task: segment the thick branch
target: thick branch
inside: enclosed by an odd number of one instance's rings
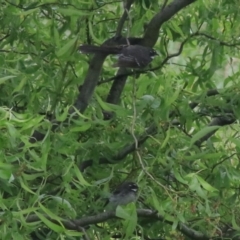
[[[87,107],[90,99],[91,99],[93,93],[99,79],[99,78],[104,61],[107,56],[106,54],[95,54],[89,66],[88,72],[84,82],[81,88],[80,92],[74,105],[80,112],[84,112],[84,111]]]
[[[104,212],[94,216],[89,216],[74,220],[62,220],[62,224],[63,224],[65,228],[78,231],[83,227],[90,226],[88,225],[104,222],[111,219],[116,218],[115,213],[116,212]],[[138,209],[137,212],[138,218],[147,218],[151,219],[151,222],[155,221],[155,223],[159,221],[172,225],[174,223],[172,222],[164,219],[164,217],[160,215],[155,211],[148,209]],[[193,239],[200,240],[207,240],[211,238],[202,233],[194,230],[182,223],[178,223],[177,229],[183,233],[185,235]],[[29,215],[26,220],[28,222],[35,222],[40,220],[38,216],[33,214],[34,215]],[[53,220],[48,216],[44,216],[53,222],[57,223],[57,222]]]
[[[211,119],[213,120],[207,125],[210,126],[223,126],[231,124],[235,122],[237,120],[231,115],[227,116],[226,114],[226,116],[222,116]],[[213,135],[215,134],[215,132],[219,129],[216,129],[208,133],[197,141],[195,144],[196,146],[200,147],[203,142],[207,140]]]
[[[206,96],[206,97],[215,96],[213,95],[218,95],[219,93],[220,92],[216,89],[211,89],[207,91]],[[189,105],[191,109],[193,109],[197,106],[198,106],[199,103],[197,102],[191,102]]]
[[[171,18],[177,13],[184,8],[189,5],[196,1],[197,0],[175,0],[168,5],[161,11],[161,10],[154,16],[148,25],[144,37],[144,45],[151,46],[151,47],[154,46],[159,36],[159,31],[162,24],[167,21]]]
[[[77,99],[74,105],[80,112],[84,112],[87,107],[90,100],[93,94],[95,88],[99,80],[102,67],[104,61],[107,56],[107,54],[95,54],[89,66],[88,72],[86,76]],[[134,0],[128,0],[125,6],[125,10],[121,19],[118,24],[116,36],[113,38],[109,39],[102,44],[104,45],[114,45],[121,44],[122,39],[117,35],[119,35],[127,16],[127,12],[129,11]],[[71,109],[71,113],[75,110]]]
[[[153,47],[155,44],[159,36],[159,31],[162,24],[167,21],[183,8],[196,1],[194,0],[175,0],[163,9],[158,12],[152,19],[148,25],[144,36],[140,44],[146,46]],[[127,77],[128,74],[123,74],[123,72],[120,68],[116,76],[117,80],[113,82],[112,87],[110,90],[107,100],[108,103],[112,103],[115,104],[119,102],[120,97],[125,85]],[[122,77],[118,77],[121,76],[122,74]]]
[[[123,90],[127,79],[128,73],[127,75],[127,70],[123,68],[120,68],[117,73],[116,77],[118,77],[119,78],[115,81],[113,83],[109,92],[108,96],[106,100],[109,103],[114,104],[118,104]]]

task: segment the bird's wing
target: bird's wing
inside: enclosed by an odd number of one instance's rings
[[[119,67],[124,67],[133,68],[137,68],[141,67],[141,65],[137,60],[136,58],[132,56],[128,56],[120,55],[117,62],[112,66]]]

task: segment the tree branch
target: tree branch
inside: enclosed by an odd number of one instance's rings
[[[183,8],[190,4],[194,2],[196,0],[174,0],[174,1],[158,12],[149,23],[144,36],[140,44],[146,46],[153,47],[155,44],[159,36],[159,31],[162,24],[167,21]],[[130,75],[135,74],[133,73],[129,74],[125,73],[123,75],[123,70],[119,69],[119,70],[115,78],[118,80],[114,81],[111,88],[107,98],[107,102],[110,103],[114,104],[118,103],[126,82],[127,76]],[[166,61],[170,59],[168,57]],[[164,64],[161,64],[161,68],[162,66]]]
[[[212,119],[212,121],[207,125],[210,126],[223,126],[231,124],[235,122],[237,120],[232,116],[234,115],[230,114],[229,115],[217,117]],[[208,139],[213,135],[215,134],[215,132],[219,129],[216,129],[208,133],[197,141],[195,144],[196,146],[200,147],[202,143]]]
[[[152,19],[148,25],[148,26],[144,35],[143,41],[144,45],[146,44],[151,47],[154,46],[159,36],[159,31],[161,27],[162,24],[167,21],[174,16],[174,15],[187,6],[195,2],[197,0],[174,0],[174,1],[167,5],[164,9],[159,11]]]
[[[135,145],[135,143],[129,143],[131,144],[126,144],[115,156],[111,157],[111,160],[107,158],[100,158],[98,163],[101,164],[114,164],[121,160],[123,160],[127,155],[136,150]],[[209,126],[221,126],[228,125],[233,123],[237,120],[230,114],[231,115],[217,117],[212,120],[208,125]],[[147,130],[144,134],[140,135],[138,139],[138,146],[142,145],[149,137],[149,136],[154,135],[157,133],[157,126],[153,123]],[[202,143],[211,137],[217,130],[214,130],[204,136],[195,143],[196,146],[200,147]],[[87,159],[89,160],[85,160],[80,164],[79,168],[82,173],[85,169],[93,164],[93,160],[91,159]],[[219,94],[218,90],[216,89],[207,90],[206,97],[211,96],[213,96]],[[189,104],[189,108],[193,109],[199,104],[195,102],[193,102]],[[171,112],[170,115],[172,114]]]
[[[80,91],[76,101],[74,105],[81,113],[83,113],[87,107],[90,100],[93,94],[95,87],[96,87],[99,80],[102,67],[103,64],[107,55],[108,54],[104,54],[98,53],[99,54],[95,54],[89,66],[89,68],[83,84]],[[116,36],[107,40],[102,44],[105,45],[115,45],[119,44],[122,40],[123,39],[119,37],[122,29],[127,16],[127,12],[129,11],[131,6],[134,1],[135,0],[128,0],[125,6],[125,10],[122,17],[119,22],[116,33]],[[74,109],[70,109],[70,113],[74,112]]]
[[[107,158],[100,158],[98,163],[101,164],[114,164],[123,159],[130,153],[136,150],[136,148],[135,141],[134,143],[128,144],[125,145],[116,155],[111,158],[111,160]],[[146,131],[146,133],[142,134],[138,139],[138,147],[142,145],[151,135],[155,135],[156,131],[157,131],[157,127],[153,123]],[[93,164],[93,160],[91,159],[87,160],[85,160],[80,164],[79,168],[82,173],[85,169]]]
[[[70,220],[65,220],[63,219],[61,223],[62,223],[64,227],[71,230],[75,230],[79,231],[80,228],[86,227],[92,224],[94,224],[101,223],[114,218],[117,218],[114,212],[110,211],[112,212],[104,212],[94,216],[90,216],[84,217],[80,219]],[[206,240],[211,239],[211,238],[202,233],[195,230],[182,223],[178,223],[177,229],[185,235],[193,239],[198,240]],[[172,225],[174,223],[171,221],[169,221],[165,219],[155,211],[148,209],[138,209],[137,212],[138,218],[148,218],[152,221],[154,220],[155,223],[159,221]],[[40,220],[38,216],[34,214],[27,216],[26,221],[29,223],[35,222]],[[55,220],[51,219],[49,216],[45,215],[45,217],[52,221],[56,223],[60,223]]]

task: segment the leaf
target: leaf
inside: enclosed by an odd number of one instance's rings
[[[129,239],[130,235],[131,236],[135,229],[137,225],[137,217],[136,208],[134,203],[131,203],[126,206],[124,206],[124,208],[120,206],[117,207],[116,212],[116,216],[126,220],[123,223],[125,235],[125,239]]]
[[[92,125],[91,122],[81,122],[81,126],[77,126],[73,127],[70,128],[70,132],[84,132],[89,129],[90,129]]]
[[[42,142],[42,146],[41,153],[42,151],[41,162],[41,167],[43,170],[45,172],[47,168],[47,165],[49,157],[49,153],[51,150],[51,142],[49,137],[45,137],[44,140],[43,144]]]
[[[62,225],[61,220],[61,218],[57,215],[52,212],[48,209],[49,208],[44,207],[40,202],[38,203],[41,209],[52,219],[56,220],[57,221]]]
[[[24,125],[21,129],[21,133],[22,132],[24,131],[22,130],[31,129],[35,127],[39,124],[41,123],[45,116],[37,116],[33,118],[28,121],[26,121]]]
[[[208,74],[208,78],[211,78],[215,72],[220,66],[222,58],[222,48],[220,47],[218,42],[216,42],[213,46],[211,50],[212,56],[211,63],[209,68],[207,72]]]
[[[219,129],[221,127],[219,126],[209,126],[205,127],[194,135],[191,140],[190,143],[190,145],[192,145],[198,141],[198,140],[207,135],[207,134]]]
[[[110,108],[109,104],[105,102],[101,101],[103,100],[98,96],[99,95],[95,93],[96,98],[98,102],[99,103],[103,110],[108,111],[112,111],[112,108]]]
[[[90,184],[83,178],[82,174],[77,166],[75,164],[73,165],[74,171],[77,177],[80,182],[80,184],[87,186],[91,186],[91,184]]]
[[[86,16],[92,14],[89,12],[83,11],[75,9],[65,8],[59,8],[57,11],[67,16],[75,16],[73,15],[78,16]]]
[[[108,177],[101,179],[97,179],[99,180],[95,181],[94,185],[97,185],[95,186],[100,185],[102,184],[110,181],[113,177],[113,169],[112,169],[111,173]]]
[[[233,137],[229,138],[229,142],[230,141],[235,144],[239,152],[240,150],[240,140],[236,138],[231,138]]]
[[[185,223],[186,221],[184,217],[184,214],[181,212],[177,212],[177,217],[179,221],[180,219],[180,222]]]
[[[175,218],[172,225],[172,230],[176,230],[177,226],[178,226],[179,222],[178,218]]]
[[[183,178],[179,173],[179,169],[175,169],[174,167],[173,171],[174,169],[174,177],[180,182],[184,184],[188,184],[188,182],[184,179]]]
[[[60,57],[67,53],[67,52],[71,52],[71,50],[75,45],[78,38],[77,36],[75,37],[69,41],[60,49],[56,52],[56,54],[59,58]]]
[[[179,25],[175,23],[177,22],[172,21],[171,23],[171,27],[178,33],[182,36],[180,37],[185,37],[182,30],[179,26]]]
[[[162,144],[161,149],[164,149],[166,146],[169,140],[171,132],[171,128],[168,128],[167,132],[165,133],[167,133],[165,138]]]
[[[196,185],[194,189],[198,195],[204,199],[205,200],[207,200],[207,196],[205,192],[203,190],[199,184],[197,185]]]
[[[93,40],[98,44],[102,44],[102,40],[98,39],[95,35],[94,32],[96,31],[93,30],[92,21],[88,21],[89,24],[88,25],[90,34]]]
[[[234,229],[238,231],[240,231],[240,227],[239,226],[236,222],[235,215],[234,211],[232,211],[232,223],[233,229]]]
[[[55,111],[56,115],[55,113],[56,119],[57,121],[62,122],[66,120],[68,116],[69,108],[67,107],[66,106],[63,110],[63,112],[56,107]]]
[[[85,236],[85,234],[84,233],[71,230],[67,230],[63,233],[66,234],[68,236],[76,237],[80,236],[78,237]],[[82,239],[84,238],[79,238]]]
[[[61,47],[60,46],[60,38],[58,30],[55,26],[53,26],[53,31],[54,41],[57,48]],[[52,23],[54,24],[54,22]]]
[[[20,16],[30,15],[39,10],[37,9],[39,8],[35,8],[33,9],[22,11],[20,11],[14,14],[15,15],[22,15]]]
[[[41,213],[35,212],[35,213],[42,221],[45,225],[54,231],[58,233],[60,233],[64,232],[65,229],[61,226],[58,225],[54,223],[49,220],[43,215]]]
[[[70,202],[65,199],[61,197],[55,196],[51,196],[52,199],[56,200],[56,202],[57,202],[68,207],[69,209],[69,210],[73,211],[75,209],[71,206]]]
[[[7,180],[9,180],[10,179],[12,175],[12,171],[8,169],[9,170],[6,169],[2,170],[4,169],[0,169],[0,178]]]
[[[36,195],[36,193],[34,192],[26,185],[21,177],[18,178],[20,183],[21,187],[27,191],[28,192],[34,195]]]
[[[10,239],[15,240],[25,240],[25,237],[21,234],[17,232],[11,232],[11,234],[12,238]]]
[[[18,92],[23,89],[23,88],[27,83],[27,78],[26,77],[22,77],[20,83],[14,88],[13,92]]]
[[[202,152],[194,154],[189,156],[189,155],[188,151],[185,156],[184,154],[184,159],[190,161],[194,161],[202,158],[205,157],[206,153],[207,152]]]
[[[10,75],[12,76],[8,76],[2,77],[0,79],[0,84],[1,84],[8,80],[9,79],[15,78],[17,76]]]
[[[213,187],[209,184],[202,178],[200,176],[196,175],[197,178],[203,188],[210,192],[218,192],[218,190],[217,189]]]
[[[191,173],[191,174],[186,175],[186,179],[189,179],[189,187],[191,190],[192,191],[196,192],[198,195],[204,199],[207,199],[207,197],[205,193],[202,189],[199,182],[197,177],[195,173]]]
[[[129,219],[130,217],[129,213],[125,211],[123,207],[121,206],[117,206],[116,212],[116,216],[123,219]]]

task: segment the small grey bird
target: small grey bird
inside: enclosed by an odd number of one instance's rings
[[[152,48],[139,45],[131,45],[109,46],[104,46],[84,45],[80,45],[79,50],[83,53],[97,53],[118,55],[118,61],[112,66],[115,67],[133,68],[137,68],[141,69],[146,67],[154,58],[154,57],[159,54],[153,49]]]
[[[116,188],[114,192],[112,193],[104,206],[104,207],[107,205],[111,206],[111,208],[115,208],[119,205],[126,205],[137,200],[138,185],[136,183],[132,182],[124,182]]]

